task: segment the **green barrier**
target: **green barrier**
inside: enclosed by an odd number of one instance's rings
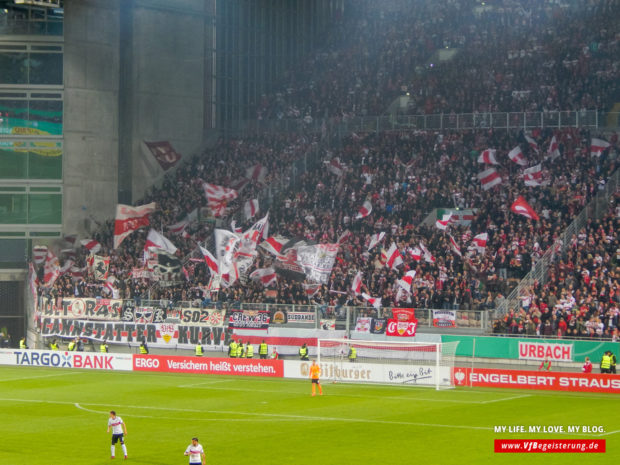
[[[573,345],[573,361],[580,362],[584,361],[585,357],[589,357],[592,363],[596,365],[600,360],[604,352],[610,350],[618,356],[620,353],[620,343],[607,341],[560,340],[556,339],[526,338],[500,337],[471,336],[459,335],[441,335],[442,342],[459,342],[456,352],[456,356],[469,357],[515,359],[519,359],[519,342],[559,344],[564,344]]]

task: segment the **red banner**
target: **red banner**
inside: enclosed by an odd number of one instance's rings
[[[461,367],[455,367],[453,371],[453,380],[456,386],[484,387],[530,389],[561,391],[586,392],[620,393],[620,376],[605,374],[592,374],[557,372],[548,372],[517,370],[487,369],[476,369]]]
[[[410,321],[399,321],[395,319],[388,319],[385,335],[389,336],[406,337],[411,337],[415,336],[416,331],[418,323],[417,319]]]
[[[415,308],[392,308],[393,318],[399,321],[416,321],[415,316]]]
[[[282,360],[239,359],[223,358],[208,358],[188,356],[139,355],[133,355],[133,371],[150,371],[184,373],[254,376],[283,377],[284,371]]]

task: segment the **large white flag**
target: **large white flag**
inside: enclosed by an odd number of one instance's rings
[[[317,245],[301,246],[296,248],[298,260],[304,271],[308,280],[318,283],[327,284],[329,279],[338,250],[338,244],[319,244]]]

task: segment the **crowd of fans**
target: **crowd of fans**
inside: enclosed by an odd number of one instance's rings
[[[364,0],[349,3],[351,9],[332,29],[323,42],[323,46],[285,76],[280,92],[264,96],[257,106],[257,118],[262,119],[303,118],[343,118],[384,114],[395,97],[407,94],[410,98],[409,113],[465,113],[498,111],[607,110],[619,97],[620,66],[616,19],[620,13],[620,4],[614,0],[575,0],[560,2],[534,0],[481,2],[475,0],[423,1],[413,4],[405,0],[382,2]]]

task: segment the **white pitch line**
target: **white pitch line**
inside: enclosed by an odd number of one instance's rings
[[[179,385],[176,387],[181,388],[191,388],[196,386],[209,385],[221,383],[225,383],[235,381],[233,380],[227,379],[223,379],[221,380],[214,380],[197,383],[191,384]]]
[[[505,401],[523,398],[531,397],[531,395],[527,394],[529,395],[520,395],[509,397],[484,401],[480,401],[476,403],[483,404],[488,404],[492,403]]]
[[[19,381],[23,380],[36,379],[54,377],[72,375],[83,374],[83,372],[66,372],[64,373],[58,373],[46,375],[38,376],[27,377],[13,378],[4,378],[0,379],[0,382],[4,382]]]
[[[620,433],[620,430],[616,430],[614,431],[608,432],[599,434],[599,436],[604,436]]]

